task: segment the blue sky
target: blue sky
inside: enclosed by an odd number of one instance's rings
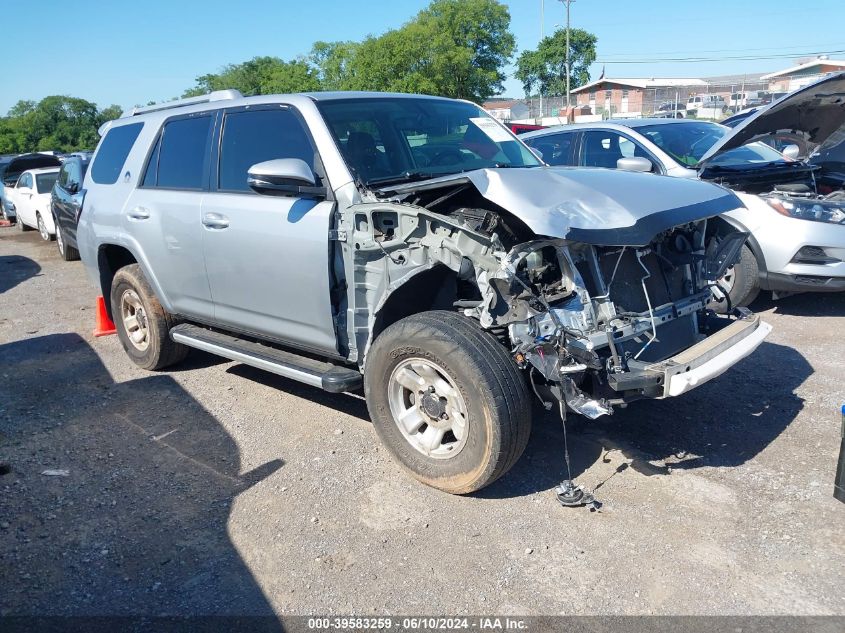
[[[5,63],[0,98],[0,113],[5,113],[18,99],[38,99],[54,93],[82,97],[103,106],[115,103],[124,107],[175,97],[192,84],[197,76],[258,55],[272,55],[289,59],[308,52],[314,40],[356,40],[402,24],[429,3],[425,0],[356,0],[333,0],[240,2],[209,0],[148,0],[138,3],[77,0],[69,5],[57,0],[41,0],[33,5],[17,5],[18,20],[6,10],[0,43]],[[642,2],[611,0],[575,0],[571,9],[572,26],[586,29],[598,35],[598,60],[591,75],[597,79],[603,65],[610,77],[692,77],[778,70],[792,65],[793,58],[803,53],[845,50],[845,3],[841,0],[721,0]],[[536,46],[540,31],[540,0],[507,0],[519,51]],[[769,59],[708,61],[703,63],[620,63],[624,60],[649,60],[692,56],[714,58],[753,56]],[[545,0],[545,31],[547,35],[565,21],[563,5],[557,0]],[[510,96],[524,96],[519,82],[509,78],[505,91]],[[845,52],[830,57],[845,58]]]

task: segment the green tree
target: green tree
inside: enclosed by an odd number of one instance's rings
[[[353,83],[352,76],[352,67],[355,56],[360,45],[355,42],[346,41],[342,42],[329,42],[319,41],[314,43],[308,59],[317,72],[317,77],[322,90],[344,90]]]
[[[536,50],[525,50],[517,59],[517,70],[514,75],[523,85],[526,95],[537,94],[554,96],[566,94],[566,29],[559,29],[552,35],[541,40]],[[570,29],[570,90],[590,82],[589,67],[595,60],[597,37],[583,29]]]
[[[231,64],[223,68],[220,73],[203,75],[196,78],[196,85],[184,93],[184,97],[201,95],[215,90],[236,89],[246,96],[319,90],[320,84],[317,71],[304,59],[297,59],[286,62],[276,57],[264,56],[255,58],[239,64]]]
[[[515,51],[515,40],[509,29],[510,17],[507,7],[496,0],[436,0],[399,29],[391,30],[378,37],[370,37],[360,44],[349,64],[347,88],[422,93],[468,99],[479,102],[500,91],[505,77],[503,69]]]
[[[21,101],[11,108],[7,116],[0,120],[0,153],[14,153],[44,150],[69,151],[94,148],[99,138],[97,130],[104,121],[118,117],[121,109],[113,105],[100,112],[95,104],[82,99],[64,96],[48,96],[37,103],[30,101]]]

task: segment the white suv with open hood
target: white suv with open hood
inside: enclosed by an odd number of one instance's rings
[[[840,73],[811,84],[752,114],[732,129],[709,121],[645,119],[562,126],[525,134],[520,137],[552,164],[608,167],[650,172],[683,178],[699,177],[733,189],[744,205],[723,217],[738,230],[750,233],[739,264],[720,280],[717,293],[723,295],[723,308],[751,303],[761,289],[773,291],[775,298],[795,292],[845,290],[845,168],[840,151],[845,121],[845,73]],[[799,159],[799,146],[788,147],[794,142],[812,156]]]

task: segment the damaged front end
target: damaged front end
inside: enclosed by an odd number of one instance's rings
[[[647,246],[604,247],[558,240],[540,240],[517,245],[504,257],[501,268],[485,280],[489,289],[481,306],[465,312],[478,318],[483,327],[507,327],[516,362],[531,371],[534,388],[545,402],[551,394],[570,410],[592,419],[612,413],[613,407],[641,398],[660,398],[677,395],[714,376],[754,349],[716,360],[739,342],[762,327],[757,317],[743,310],[735,316],[718,316],[708,309],[713,285],[736,260],[746,234],[734,233],[720,240],[707,240],[707,219],[663,231]],[[758,343],[768,331],[766,324],[753,340]]]
[[[651,183],[613,172],[582,171],[562,173],[545,170],[509,174],[472,172],[457,177],[381,190],[370,200],[349,206],[335,232],[345,244],[343,269],[352,285],[347,308],[338,315],[340,330],[348,331],[348,356],[362,361],[381,326],[413,312],[420,295],[427,295],[423,309],[459,309],[507,345],[516,363],[530,373],[534,390],[549,409],[556,399],[564,415],[567,409],[593,420],[637,399],[677,396],[723,372],[758,346],[771,328],[743,308],[722,316],[709,309],[716,281],[737,261],[747,234],[729,231],[717,215],[740,204],[734,195],[710,184],[666,179],[661,189],[681,201],[695,200],[652,212],[625,199],[643,201],[640,188]],[[549,189],[525,187],[525,178],[578,188],[578,206],[544,206]],[[604,181],[623,178],[633,186],[617,188],[615,197],[584,188],[599,176]],[[532,212],[516,213],[515,201],[533,202]],[[618,219],[616,223],[601,220],[602,208]],[[523,191],[541,194],[517,196],[508,178]],[[430,276],[437,270],[451,271],[448,276]]]

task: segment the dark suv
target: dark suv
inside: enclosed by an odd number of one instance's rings
[[[91,159],[84,156],[73,155],[66,159],[52,190],[50,206],[56,229],[56,242],[60,253],[65,261],[79,260],[79,253],[76,239],[77,225],[85,193],[81,186]]]

